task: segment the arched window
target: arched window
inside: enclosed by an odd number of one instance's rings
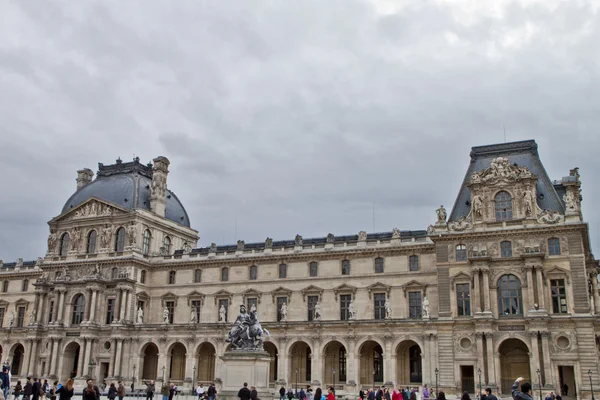
[[[551,255],[559,255],[561,254],[560,241],[558,238],[552,238],[548,239],[548,254]]]
[[[282,278],[287,278],[287,266],[285,263],[281,263],[279,266],[279,278],[284,279]]]
[[[512,257],[512,243],[509,241],[503,241],[500,243],[501,251],[501,257]]]
[[[64,233],[61,237],[60,244],[60,256],[67,256],[68,252],[70,237],[68,233]]]
[[[118,252],[122,252],[124,251],[125,243],[125,230],[122,226],[117,230],[116,234],[115,251]]]
[[[170,271],[168,277],[168,284],[175,284],[176,280],[176,271]]]
[[[145,284],[146,280],[146,271],[144,270],[142,270],[140,274],[140,283]]]
[[[249,269],[249,280],[257,280],[257,266],[255,265],[251,265]]]
[[[23,279],[22,286],[22,290],[23,292],[27,292],[28,291],[29,281],[30,280],[26,279],[24,281]]]
[[[375,260],[375,273],[384,273],[384,259],[381,257],[377,257]]]
[[[224,281],[228,281],[229,275],[229,271],[227,267],[223,267],[221,271],[221,281],[226,282]]]
[[[455,257],[456,261],[466,261],[467,259],[467,252],[466,245],[462,244],[460,244],[456,246]]]
[[[78,325],[84,320],[85,306],[85,298],[81,293],[75,296],[73,303],[73,307],[72,320],[71,325]]]
[[[498,282],[498,299],[499,315],[503,316],[522,315],[523,311],[522,298],[521,281],[514,275],[510,274],[508,275],[503,275]]]
[[[196,283],[200,283],[202,279],[202,270],[200,269],[196,269],[194,272],[194,282]]]
[[[143,255],[148,255],[150,251],[150,246],[151,234],[149,230],[145,230],[143,236],[142,251]]]
[[[171,240],[169,236],[165,236],[163,240],[163,245],[166,256],[171,254],[171,248],[172,244]]]
[[[96,253],[96,248],[97,234],[96,230],[93,230],[88,233],[87,241],[87,245],[86,249],[88,254],[92,254]]]
[[[496,221],[512,220],[512,199],[509,193],[505,191],[500,191],[502,192],[497,193],[495,197],[495,205]]]
[[[118,277],[118,273],[119,271],[117,267],[113,267],[111,271],[111,278],[113,279],[117,279]]]

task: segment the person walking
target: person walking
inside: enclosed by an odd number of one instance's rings
[[[41,383],[37,380],[39,379],[34,377],[33,379],[32,390],[32,400],[38,400],[40,399],[41,391]]]
[[[154,395],[155,389],[155,385],[153,381],[151,379],[150,381],[146,381],[144,382],[146,386],[146,400],[152,400]]]
[[[23,400],[29,400],[31,399],[32,391],[32,386],[31,377],[27,377],[25,385],[23,389]]]
[[[174,383],[171,383],[170,386],[169,391],[169,395],[168,400],[173,400],[173,398],[175,394],[177,389],[176,388]]]
[[[73,379],[68,379],[66,383],[64,385],[57,389],[56,393],[58,394],[59,398],[59,400],[71,400],[74,394],[74,383]]]
[[[83,391],[82,396],[82,400],[97,400],[97,394],[92,381],[90,380],[89,379],[86,387]]]
[[[488,400],[498,400],[498,398],[493,394],[492,393],[492,389],[490,388],[486,388],[485,391],[485,399]]]
[[[14,396],[14,400],[19,400],[19,398],[21,395],[23,391],[22,385],[20,380],[18,380],[14,388],[14,393],[13,391]]]
[[[446,400],[445,392],[441,391],[438,394],[437,400]]]
[[[319,386],[315,391],[314,400],[326,400],[325,397],[322,393],[322,390]]]
[[[117,389],[114,383],[111,382],[108,390],[107,397],[110,400],[114,400],[117,396]]]
[[[279,391],[280,399],[281,400],[285,400],[286,391],[284,387],[282,386]]]
[[[244,381],[243,386],[238,392],[238,395],[237,395],[240,399],[241,400],[250,400],[251,396],[251,391],[247,388],[248,384],[245,382]]]
[[[430,392],[426,383],[423,388],[423,400],[429,400],[430,398]]]
[[[532,395],[532,385],[528,382],[520,383],[524,381],[524,377],[519,377],[514,383],[511,388],[512,396],[514,400],[533,400]],[[518,391],[519,383],[521,391]]]
[[[469,393],[465,391],[462,396],[461,399],[462,400],[471,400]]]
[[[7,366],[3,366],[2,371],[0,374],[0,388],[2,391],[5,399],[7,400],[8,398],[8,394],[10,387],[10,378],[9,369]]]
[[[119,398],[119,400],[123,400],[124,396],[125,398],[126,391],[122,381],[118,381],[117,395]]]
[[[169,400],[170,389],[169,385],[165,382],[162,386],[161,391],[162,396],[162,400]]]
[[[207,394],[208,400],[215,400],[215,399],[217,392],[213,381],[211,383],[207,391]]]
[[[291,387],[290,389],[289,387],[287,394],[288,400],[293,400],[294,396],[294,394]]]
[[[56,400],[57,396],[56,391],[57,393],[58,387],[58,381],[53,381],[55,382],[51,385],[49,393],[50,399],[51,400]]]
[[[327,398],[326,400],[335,400],[335,392],[333,387],[331,385],[328,389],[328,393]]]
[[[250,400],[258,400],[258,393],[255,386],[251,386],[250,389]]]
[[[306,393],[302,387],[300,391],[298,394],[298,399],[301,400],[306,400]]]

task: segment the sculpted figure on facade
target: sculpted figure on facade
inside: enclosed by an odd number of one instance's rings
[[[568,190],[564,196],[563,195],[563,200],[564,200],[567,212],[577,212],[578,210],[578,202],[573,192],[573,191]]]
[[[166,306],[163,311],[163,321],[165,324],[169,324],[169,310]]]
[[[281,321],[287,321],[287,315],[288,309],[287,304],[288,303],[284,302],[283,303],[280,310]]]
[[[537,217],[537,221],[540,223],[549,224],[555,224],[562,221],[564,217],[556,211],[554,210],[545,209],[539,213]]]
[[[137,239],[137,235],[138,231],[136,226],[134,222],[133,222],[129,225],[128,229],[127,234],[128,232],[128,237],[130,246],[135,246]]]
[[[449,226],[450,230],[459,231],[463,231],[467,229],[471,229],[473,225],[471,219],[465,216],[461,216],[458,220],[449,224]]]
[[[535,200],[533,194],[531,190],[528,189],[523,192],[523,208],[525,216],[529,217],[533,215],[534,215],[534,208]]]
[[[322,315],[322,308],[319,301],[318,300],[314,307],[314,318],[312,318],[316,321],[321,321]]]
[[[34,324],[35,323],[36,311],[37,310],[33,309],[32,310],[29,315],[29,322],[30,324]]]
[[[215,253],[217,252],[217,247],[216,243],[212,242],[210,246],[210,252]]]
[[[352,320],[356,319],[356,313],[354,304],[354,300],[351,300],[348,306],[349,319]]]
[[[399,229],[397,228],[393,228],[392,231],[392,239],[400,239],[401,235],[401,233]]]
[[[226,310],[223,304],[221,304],[219,311],[219,322],[226,322]]]
[[[14,311],[12,311],[9,317],[9,327],[12,328],[14,327],[14,323],[15,315]]]
[[[77,228],[74,228],[71,234],[71,247],[73,251],[77,251],[81,238],[81,233],[80,229],[76,227]]]
[[[297,234],[295,238],[295,246],[302,246],[303,244],[303,239],[301,235]]]
[[[384,305],[386,315],[385,318],[390,320],[392,312],[391,305],[388,298],[385,302]]]
[[[105,224],[103,228],[102,227],[102,232],[100,236],[100,239],[102,248],[106,248],[105,249],[110,247],[112,232],[111,228],[109,224]]]
[[[330,232],[327,236],[326,241],[328,243],[334,243],[335,241],[335,236],[331,233]]]
[[[429,302],[427,298],[427,296],[424,296],[422,304],[422,316],[424,319],[428,319],[430,317],[429,308]]]
[[[273,239],[268,237],[267,237],[265,241],[265,248],[269,249],[272,248],[273,244]]]
[[[442,204],[436,211],[438,224],[439,223],[441,224],[445,224],[447,219],[447,212],[444,206]]]
[[[143,309],[139,305],[137,312],[137,323],[139,324],[143,324],[143,317],[144,317],[143,313]]]
[[[57,231],[53,229],[52,228],[48,237],[48,251],[49,253],[53,253],[56,247],[58,236],[56,232]]]
[[[245,242],[242,240],[238,240],[237,243],[237,251],[242,251],[244,250]]]
[[[191,308],[190,319],[190,323],[194,323],[194,324],[198,322],[197,319],[197,311],[195,306],[192,306]]]
[[[16,265],[17,268],[23,267],[23,258],[17,258]]]
[[[367,239],[367,233],[364,231],[360,231],[358,234],[358,240],[361,241],[366,241]]]
[[[470,184],[487,183],[493,183],[502,180],[512,182],[522,179],[530,178],[534,177],[526,167],[521,167],[511,164],[507,157],[498,157],[490,162],[490,167],[487,169],[473,173],[469,181]]]
[[[473,197],[472,204],[473,216],[481,218],[483,215],[483,201],[481,196],[479,195],[474,195]]]
[[[192,251],[193,250],[191,244],[186,241],[185,243],[184,241],[182,248],[183,254],[190,254]]]

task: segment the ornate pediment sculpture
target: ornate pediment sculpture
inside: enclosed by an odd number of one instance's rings
[[[476,172],[472,175],[469,181],[470,184],[486,183],[495,183],[499,181],[512,182],[523,179],[531,178],[535,178],[535,177],[528,168],[512,164],[510,162],[506,157],[496,157],[491,163],[489,168],[482,171]]]

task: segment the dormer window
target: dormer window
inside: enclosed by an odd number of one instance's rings
[[[495,206],[496,220],[499,221],[511,220],[513,216],[512,207],[512,199],[510,194],[506,191],[502,191],[497,193],[495,197]]]

